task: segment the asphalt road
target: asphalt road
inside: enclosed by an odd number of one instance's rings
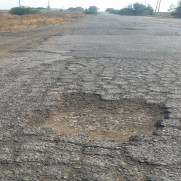
[[[181,21],[177,20],[142,17],[132,17],[113,15],[102,13],[95,16],[89,16],[75,22],[48,27],[48,31],[53,31],[41,39],[41,43],[34,44],[35,33],[42,31],[46,32],[47,28],[34,29],[21,31],[0,33],[0,44],[2,57],[0,61],[0,172],[0,180],[66,180],[125,181],[141,180],[154,181],[178,181],[181,177],[181,72],[181,46]],[[32,40],[27,41],[26,32]],[[23,42],[23,38],[26,46],[23,46],[19,41]],[[18,33],[17,48],[15,40]],[[28,47],[27,42],[32,45]]]

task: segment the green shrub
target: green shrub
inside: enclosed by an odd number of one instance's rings
[[[29,8],[23,7],[14,7],[16,8],[12,8],[9,12],[11,14],[20,15],[31,14],[35,14],[40,13],[40,11],[36,9],[32,8],[27,7]]]
[[[115,13],[116,10],[112,8],[108,8],[107,7],[106,12],[112,13]]]
[[[133,5],[134,14],[136,15],[139,15],[144,14],[145,10],[146,10],[146,6],[144,5],[139,3],[136,3],[134,4]]]
[[[138,3],[134,3],[132,6],[132,4],[127,7],[120,10],[115,10],[111,8],[107,8],[107,10],[106,11],[111,13],[125,15],[152,15],[154,14],[154,10],[153,9],[150,5],[146,6],[142,4]]]
[[[179,7],[176,7],[174,11],[171,12],[171,15],[177,17],[177,18],[181,18],[181,1],[179,1],[178,6]]]
[[[119,10],[118,14],[125,15],[134,15],[135,11],[134,13],[134,9],[130,8],[122,8],[124,9]]]
[[[71,7],[67,9],[69,10],[67,11],[76,12],[84,12],[84,9],[81,7],[77,7],[75,8]]]
[[[150,5],[146,6],[142,4],[138,3],[134,3],[136,4],[133,4],[133,9],[135,10],[135,14],[138,15],[153,15],[154,14],[154,10],[153,9]]]
[[[90,6],[88,10],[87,8],[84,12],[86,14],[96,14],[98,12],[98,8],[95,6]]]

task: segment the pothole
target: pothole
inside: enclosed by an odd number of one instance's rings
[[[144,100],[138,99],[131,100],[127,99],[122,99],[114,101],[110,101],[102,100],[100,96],[95,94],[75,93],[70,94],[62,94],[59,106],[53,110],[47,111],[36,111],[30,114],[25,124],[42,128],[47,127],[52,128],[59,133],[72,134],[85,134],[89,135],[92,140],[119,140],[122,142],[128,141],[129,137],[134,135],[151,134],[155,130],[155,126],[156,121],[164,118],[164,110],[161,105],[151,104],[147,104]]]

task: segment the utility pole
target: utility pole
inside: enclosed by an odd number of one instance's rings
[[[156,9],[155,8],[155,13],[158,13],[160,11],[161,1],[162,0],[157,0]]]
[[[61,11],[63,12],[64,11],[63,8],[64,10],[63,4],[63,0],[62,1],[62,5],[61,3],[62,9]]]
[[[155,9],[155,14],[157,12],[158,4],[159,0],[157,0],[156,8]]]
[[[49,0],[48,1],[47,9],[50,10],[50,5]]]
[[[158,8],[158,13],[160,10],[161,0],[160,0]]]
[[[19,7],[21,7],[21,1],[19,0]]]

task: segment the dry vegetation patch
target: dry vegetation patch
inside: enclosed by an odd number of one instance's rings
[[[57,24],[69,21],[72,21],[80,17],[86,16],[82,13],[62,13],[58,12],[56,13],[44,13],[40,14],[22,15],[16,15],[4,14],[0,14],[0,32],[9,30],[13,30],[30,28],[34,28],[39,26],[43,26],[51,24]]]

